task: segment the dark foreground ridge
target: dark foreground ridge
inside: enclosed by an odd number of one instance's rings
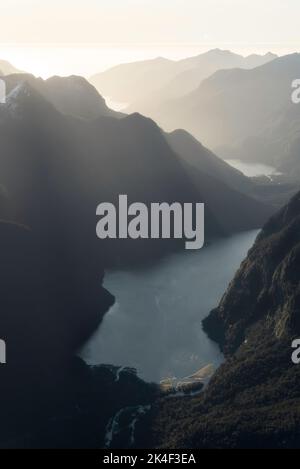
[[[99,324],[104,314],[113,303],[114,299],[101,285],[101,265],[98,265],[99,281],[84,283],[84,276],[89,276],[93,270],[87,269],[81,274],[81,268],[74,268],[80,259],[69,255],[67,245],[57,244],[49,238],[36,237],[34,233],[26,227],[8,222],[0,222],[0,282],[1,304],[0,326],[1,336],[7,343],[7,365],[0,365],[1,394],[0,409],[1,428],[0,433],[0,448],[73,448],[82,447],[99,448],[104,447],[107,424],[122,407],[135,407],[152,402],[157,391],[155,386],[144,384],[131,369],[119,371],[112,367],[101,366],[90,368],[76,356],[77,349],[86,340]]]
[[[176,448],[180,447],[201,448],[273,447],[278,448],[299,447],[300,435],[300,367],[292,364],[292,340],[300,336],[299,306],[300,302],[300,193],[291,202],[267,223],[234,279],[219,305],[204,322],[204,326],[212,338],[218,341],[227,356],[225,364],[218,370],[204,394],[200,397],[192,399],[161,401],[152,412],[151,430],[155,436],[154,444],[158,446]]]

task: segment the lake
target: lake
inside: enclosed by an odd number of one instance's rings
[[[229,238],[217,241],[201,250],[192,252],[187,251],[169,256],[150,268],[127,271],[113,271],[107,272],[104,285],[116,298],[116,302],[106,315],[101,325],[82,350],[81,356],[90,365],[105,364],[136,368],[140,377],[147,381],[159,382],[166,377],[182,379],[210,363],[217,367],[223,362],[223,357],[216,344],[209,339],[202,329],[202,321],[219,302],[233,276],[256,238],[258,231],[251,231],[238,234]]]

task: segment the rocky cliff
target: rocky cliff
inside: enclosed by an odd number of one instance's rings
[[[269,221],[260,234],[219,305],[204,322],[204,327],[212,338],[218,341],[226,355],[226,361],[216,373],[206,390],[200,397],[192,399],[165,401],[161,400],[153,411],[150,425],[155,436],[153,444],[164,447],[243,448],[249,447],[264,448],[299,448],[300,434],[300,366],[294,365],[291,358],[293,350],[291,346],[294,339],[300,336],[300,193],[291,202]]]

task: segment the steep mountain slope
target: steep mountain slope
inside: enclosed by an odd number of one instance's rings
[[[67,78],[55,77],[50,78],[44,82],[44,87],[39,88],[39,91],[61,112],[67,114],[85,118],[95,118],[103,116],[113,116],[117,117],[118,114],[112,111],[107,107],[104,99],[97,93],[96,89],[87,82],[84,78],[76,76],[72,76]]]
[[[16,74],[5,78],[8,93],[27,83],[45,97],[48,102],[52,103],[57,110],[64,114],[83,119],[96,119],[100,117],[113,117],[119,119],[126,116],[125,114],[114,112],[107,107],[104,100],[93,87],[84,78],[75,76],[63,78],[61,77],[52,77],[47,80],[37,79],[30,75],[21,74]],[[264,189],[264,185],[259,187],[230,166],[218,158],[211,152],[207,150],[189,134],[183,131],[178,131],[170,135],[164,134],[169,144],[185,163],[188,162],[193,165],[200,171],[220,180],[222,182],[237,190],[269,203],[277,205],[277,192],[283,192],[282,198],[280,195],[279,204],[285,203],[288,199],[290,193],[293,193],[293,188],[286,190],[284,185],[276,188],[266,187],[266,195]]]
[[[300,70],[300,54],[294,54],[274,60],[266,65],[250,70],[243,70],[239,69],[220,71],[202,83],[198,89],[183,98],[166,102],[148,114],[159,122],[163,127],[171,130],[179,127],[187,130],[223,157],[263,162],[274,165],[278,168],[285,165],[285,162],[294,158],[299,139],[300,107],[292,103],[292,83],[299,74]],[[289,167],[291,172],[295,169],[291,163]],[[299,165],[297,169],[299,174]]]
[[[217,156],[205,147],[189,133],[183,130],[177,130],[171,133],[164,133],[166,139],[171,147],[179,156],[182,162],[189,172],[191,179],[197,179],[197,171],[207,175],[206,182],[210,181],[210,177],[236,190],[240,193],[249,195],[266,204],[274,206],[276,210],[285,205],[298,190],[299,188],[295,174],[291,177],[287,176],[280,176],[271,179],[267,178],[249,178],[245,176],[239,171],[235,169]],[[297,158],[295,152],[295,159]]]
[[[140,201],[148,205],[153,202],[207,202],[206,213],[206,229],[207,239],[241,230],[259,227],[273,210],[247,196],[243,196],[230,186],[225,184],[218,175],[209,177],[207,172],[194,169],[192,175],[181,158],[169,146],[163,134],[153,121],[136,114],[120,119],[103,117],[92,120],[82,120],[61,114],[28,83],[23,82],[10,92],[6,105],[0,109],[0,132],[3,155],[0,161],[1,181],[6,188],[15,211],[15,219],[33,227],[38,223],[39,229],[46,229],[51,219],[56,226],[61,225],[72,243],[81,241],[82,248],[77,251],[84,259],[86,247],[106,257],[106,262],[150,259],[176,245],[168,240],[109,240],[102,242],[96,238],[95,229],[97,219],[95,215],[96,208],[101,201],[113,201],[117,206],[118,194],[127,194],[129,202]],[[230,219],[226,218],[225,213],[230,212]],[[93,254],[95,266],[98,262]],[[41,216],[46,222],[41,224]],[[46,213],[42,207],[47,207]]]
[[[204,173],[221,181],[231,187],[243,193],[255,193],[256,188],[254,183],[240,172],[229,165],[219,158],[212,152],[206,148],[190,134],[183,130],[177,130],[171,133],[166,133],[166,138],[169,144],[172,148],[185,162]]]
[[[1,388],[0,393],[0,448],[79,448],[104,446],[107,424],[121,408],[128,406],[137,407],[151,403],[157,391],[155,387],[142,382],[132,370],[123,370],[121,379],[116,380],[118,369],[107,366],[90,368],[76,357],[77,349],[97,327],[105,313],[113,303],[113,297],[101,286],[103,273],[102,259],[97,259],[97,272],[91,273],[88,246],[84,246],[88,257],[86,263],[76,263],[77,249],[81,248],[80,243],[70,245],[70,239],[60,226],[53,226],[50,218],[45,231],[29,229],[17,224],[3,221],[3,202],[1,196],[0,249],[0,338],[6,342],[7,354],[7,363],[0,365]]]
[[[155,59],[119,65],[99,74],[94,75],[89,79],[90,83],[96,87],[100,94],[107,96],[117,101],[128,103],[144,95],[144,93],[150,93],[160,88],[162,84],[166,84],[175,75],[176,62],[159,57]]]
[[[156,391],[152,386],[142,383],[131,370],[125,370],[120,380],[116,381],[117,370],[112,367],[90,368],[75,356],[79,348],[97,327],[114,301],[114,297],[102,287],[104,261],[100,251],[95,248],[95,219],[92,226],[85,226],[86,216],[83,210],[90,211],[94,219],[95,205],[90,206],[83,201],[90,182],[81,180],[82,186],[73,171],[73,155],[68,145],[70,133],[87,126],[86,121],[69,118],[61,114],[34,89],[27,83],[22,82],[8,94],[7,105],[0,107],[1,156],[0,160],[2,185],[0,192],[0,338],[7,343],[7,363],[0,366],[0,421],[0,448],[80,447],[104,445],[106,425],[121,407],[148,404]]]
[[[143,113],[147,103],[154,100],[157,103],[162,100],[174,97],[182,96],[196,88],[200,84],[202,80],[218,70],[237,67],[248,68],[260,65],[276,58],[273,54],[267,54],[264,56],[250,56],[245,58],[232,52],[215,49],[199,55],[198,56],[176,61],[159,58],[145,61],[119,65],[102,73],[96,75],[90,78],[90,82],[95,86],[102,95],[107,96],[117,101],[131,104],[130,112],[138,111]]]
[[[0,217],[10,222],[0,222],[0,299],[2,306],[0,318],[0,333],[7,341],[10,353],[9,364],[1,368],[0,415],[1,422],[0,447],[65,446],[98,446],[104,442],[106,424],[125,406],[140,406],[153,401],[157,390],[140,382],[132,372],[126,371],[118,383],[114,369],[90,369],[73,357],[76,349],[96,327],[114,299],[102,286],[103,268],[107,264],[143,261],[174,248],[168,244],[150,245],[146,243],[102,243],[95,237],[96,207],[101,201],[116,200],[119,193],[128,193],[130,201],[203,201],[207,203],[207,233],[209,239],[237,230],[259,227],[270,211],[267,207],[240,193],[222,181],[222,174],[240,176],[212,158],[213,163],[209,164],[207,149],[197,148],[203,155],[205,172],[195,167],[193,152],[184,159],[172,150],[163,133],[154,122],[136,114],[124,118],[106,117],[82,119],[61,112],[38,91],[33,81],[19,80],[10,88],[6,105],[0,107],[0,137],[1,147],[0,170]]]
[[[157,406],[152,416],[154,433],[160,435],[156,443],[165,447],[200,447],[234,448],[239,447],[274,448],[299,447],[300,435],[300,366],[292,363],[292,341],[300,336],[299,306],[300,300],[300,192],[276,215],[266,224],[239,270],[219,305],[204,322],[204,326],[212,338],[216,339],[225,352],[227,360],[216,373],[203,395],[195,399],[168,401],[161,401]]]
[[[300,280],[299,261],[298,257],[300,250],[300,194],[297,194],[285,208],[268,222],[259,236],[255,245],[249,253],[247,258],[242,265],[233,282],[218,308],[211,313],[204,324],[210,335],[217,334],[222,340],[218,339],[226,352],[233,352],[244,342],[247,335],[247,328],[251,329],[251,325],[260,321],[268,327],[271,333],[279,339],[300,335],[300,324],[297,309]],[[243,314],[240,314],[242,303],[243,300]]]
[[[99,94],[94,87],[87,82],[84,78],[78,76],[62,77],[53,77],[46,80],[39,78],[38,79],[31,75],[25,74],[14,74],[5,78],[8,93],[15,89],[17,85],[24,83],[28,83],[43,96],[47,100],[53,104],[56,109],[62,113],[85,119],[92,119],[104,116],[108,116],[121,117],[122,115],[111,110],[107,107],[104,99]]]

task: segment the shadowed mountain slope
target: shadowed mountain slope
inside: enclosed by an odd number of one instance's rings
[[[68,229],[70,239],[80,239],[92,249],[101,250],[105,246],[103,254],[116,260],[126,257],[128,261],[145,256],[149,258],[169,248],[172,243],[168,240],[153,242],[146,240],[117,240],[101,242],[95,236],[96,208],[101,201],[112,201],[117,205],[118,194],[128,194],[129,202],[140,201],[149,204],[153,202],[206,202],[206,233],[208,239],[237,231],[259,227],[273,210],[246,195],[242,195],[221,178],[217,171],[201,171],[201,165],[191,173],[185,162],[169,145],[164,135],[154,122],[137,114],[123,118],[105,117],[89,120],[78,119],[62,114],[29,83],[23,81],[10,91],[6,105],[0,109],[0,131],[3,153],[0,163],[1,181],[6,189],[15,209],[16,220],[33,227],[37,222],[41,228],[49,223],[41,224],[41,217],[62,224],[64,230]],[[226,206],[231,218],[226,220]],[[47,207],[47,213],[43,214],[43,207]],[[64,225],[68,216],[68,228]],[[232,171],[237,179],[239,173]]]
[[[153,411],[152,418],[152,431],[158,438],[154,444],[164,447],[181,448],[299,448],[300,408],[300,393],[299,389],[300,367],[292,363],[292,341],[300,335],[299,307],[300,303],[300,193],[266,224],[226,292],[220,304],[208,317],[204,322],[205,329],[213,339],[217,340],[225,352],[227,360],[216,373],[203,395],[193,399],[161,401]]]

